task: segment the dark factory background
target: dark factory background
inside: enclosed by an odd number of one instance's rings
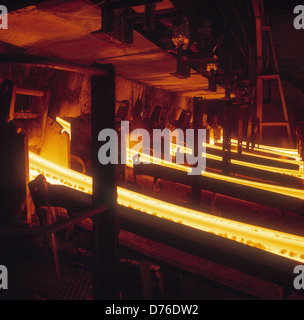
[[[263,299],[268,300],[303,299],[303,292],[294,287],[294,267],[304,262],[304,196],[303,183],[304,89],[303,30],[294,27],[296,1],[282,0],[102,0],[22,0],[1,2],[8,8],[8,29],[0,29],[0,145],[1,149],[0,226],[0,263],[9,269],[9,289],[0,291],[0,299],[15,300],[105,300],[236,299]],[[141,127],[151,133],[155,129],[206,129],[206,171],[198,176],[187,175],[189,164],[175,165],[176,144],[170,144],[174,163],[100,165],[97,154],[102,144],[97,137],[101,129],[113,128],[121,135],[121,121],[130,121],[130,131]]]

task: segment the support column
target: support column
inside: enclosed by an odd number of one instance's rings
[[[113,65],[103,65],[102,68],[108,72],[108,77],[92,76],[92,155],[93,177],[93,206],[107,205],[108,209],[94,217],[93,222],[94,244],[94,259],[93,282],[93,295],[95,300],[119,300],[118,277],[118,235],[119,229],[118,225],[117,200],[117,191],[115,175],[115,165],[111,164],[105,165],[100,164],[98,158],[98,152],[100,147],[107,142],[98,142],[98,136],[101,130],[106,129],[115,129],[115,70]],[[97,68],[101,65],[97,64],[93,66]]]
[[[198,156],[198,131],[201,127],[202,125],[203,107],[203,99],[200,97],[194,97],[193,102],[193,118],[194,140],[194,156]],[[192,203],[194,208],[198,208],[200,204],[201,193],[200,180],[200,176],[198,175],[193,175],[192,178]]]
[[[231,123],[231,116],[230,114],[232,111],[228,105],[225,105],[224,110],[224,116],[223,137],[223,164],[222,173],[225,175],[230,175],[231,173],[231,130],[232,132]]]

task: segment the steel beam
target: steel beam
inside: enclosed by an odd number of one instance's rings
[[[70,72],[80,73],[98,76],[107,76],[107,72],[105,70],[74,63],[65,61],[63,60],[46,57],[37,56],[31,55],[26,55],[4,54],[0,54],[0,64],[28,65],[35,67],[49,68],[59,70]]]

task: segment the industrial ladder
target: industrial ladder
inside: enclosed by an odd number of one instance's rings
[[[263,132],[263,127],[286,127],[287,132],[290,143],[292,147],[292,138],[287,109],[283,89],[281,78],[279,73],[279,69],[274,47],[271,29],[270,26],[263,26],[264,22],[263,19],[264,15],[263,2],[262,0],[252,0],[256,21],[257,50],[257,118],[259,119],[259,123],[260,128],[259,133],[259,140],[261,143]],[[263,81],[274,81],[272,80],[278,81],[278,85],[281,99],[284,117],[284,122],[263,122],[263,107],[264,103],[263,86]],[[273,60],[274,64],[275,72],[274,74],[263,74],[263,33],[268,33]]]

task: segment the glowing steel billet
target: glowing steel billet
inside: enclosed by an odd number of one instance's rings
[[[292,158],[295,160],[293,161],[301,161],[301,158],[296,149],[288,149],[277,147],[268,146],[260,145],[256,145],[255,150],[269,154]],[[238,142],[237,140],[231,139],[231,143],[233,144],[237,144]],[[242,142],[242,145],[246,145],[246,142]]]
[[[60,167],[49,161],[40,157],[30,151],[29,155],[30,165],[31,172],[36,172],[36,176],[40,173],[44,174],[50,181],[51,179],[53,183],[62,184],[87,193],[92,193],[91,179],[84,175],[80,175],[76,172],[72,170]],[[258,182],[235,178],[209,172],[203,172],[204,176],[224,181],[243,185],[258,189],[266,190],[272,192],[297,198],[304,199],[304,191],[299,189],[284,187]],[[141,159],[144,161],[148,161],[165,167],[182,171],[186,173],[190,172],[191,168],[186,166],[169,162],[140,153]],[[133,168],[132,155],[139,154],[129,149],[128,156],[129,154],[127,165]],[[57,172],[60,174],[52,175],[52,172]]]
[[[216,179],[233,183],[250,187],[263,190],[269,191],[275,193],[284,195],[301,199],[303,200],[304,198],[304,191],[300,189],[291,188],[273,185],[252,181],[241,179],[225,176],[220,175],[209,172],[205,172],[204,175],[205,176]]]
[[[29,152],[30,181],[38,176],[39,174],[43,174],[46,178],[48,182],[55,184],[59,184],[87,193],[92,194],[92,178],[88,176],[79,173],[73,170],[60,166],[49,161],[35,154],[36,153]]]
[[[118,203],[123,206],[130,207],[136,210],[165,219],[173,221],[199,230],[207,232],[239,242],[253,247],[298,261],[304,262],[304,238],[297,236],[251,225],[211,215],[175,205],[131,191],[122,188],[118,188]]]
[[[118,203],[123,206],[131,208],[151,215],[155,215],[160,218],[173,221],[202,231],[207,232],[258,248],[262,250],[294,260],[304,263],[304,238],[297,236],[251,225],[211,215],[175,205],[122,188],[118,187]],[[38,174],[43,173],[49,183],[60,184],[92,194],[92,179],[89,177],[74,171],[49,162],[30,152],[30,178],[34,179]]]
[[[285,169],[269,166],[258,164],[243,161],[232,159],[231,158],[231,163],[234,164],[247,167],[254,168],[261,170],[288,175],[303,179],[304,179],[304,172],[302,171],[297,170]],[[175,144],[171,144],[171,154],[174,155],[176,154],[177,148],[180,148],[180,152],[181,151],[185,153],[192,153],[192,150],[188,148],[180,146],[178,146]],[[222,157],[206,153],[206,158],[215,160],[222,161]]]
[[[279,186],[258,182],[226,176],[206,171],[202,173],[203,176],[219,180],[246,186],[254,188],[268,191],[297,198],[304,199],[304,191],[300,189]],[[129,154],[127,165],[133,168],[132,156],[139,154],[142,161],[147,162],[153,163],[159,165],[169,168],[189,173],[191,170],[191,168],[186,166],[170,162],[160,159],[138,152],[128,149],[128,156]]]
[[[270,156],[271,152],[265,150],[259,149],[258,150],[266,153],[266,155],[256,154],[243,150],[242,153],[242,154],[247,155],[254,157],[266,159],[271,160],[277,160],[281,162],[295,164],[301,166],[299,167],[303,167],[303,162],[300,158],[296,157],[294,157],[284,154],[273,154],[276,155],[292,158],[294,159],[280,159],[272,157]],[[207,147],[218,150],[222,150],[222,147],[220,146],[210,144],[206,144]],[[239,151],[235,150],[231,150],[232,153],[236,153]],[[256,147],[255,151],[257,149]]]
[[[287,155],[291,155],[299,157],[299,154],[297,149],[285,148],[279,147],[269,146],[258,144],[256,146],[257,149],[263,149],[276,152],[281,153],[281,155],[285,154]],[[238,144],[238,141],[234,139],[231,139],[231,142],[234,144]],[[243,146],[246,146],[247,143],[244,140],[242,143]]]
[[[69,135],[70,139],[71,137],[71,124],[68,122],[59,117],[56,117],[56,122],[57,122],[63,127],[63,131],[66,131]]]
[[[288,159],[280,159],[281,162],[283,162],[295,164],[300,165],[301,168],[303,168],[303,161],[301,161],[300,155],[299,155],[297,150],[295,149],[291,149],[275,147],[260,145],[259,145],[255,148],[260,151],[270,153],[274,153],[272,154],[293,158],[294,158],[294,160]],[[57,116],[56,120],[63,128],[69,135],[71,139],[71,124],[68,122]],[[266,159],[270,159],[272,160],[274,159],[270,156],[257,155],[249,152],[243,151],[242,153],[244,154],[262,158]],[[210,144],[206,144],[207,147],[215,149],[222,150],[222,148],[214,144],[214,139],[210,138]],[[231,143],[236,144],[239,142],[235,139],[231,139]],[[212,158],[212,156],[213,155],[208,154],[208,157]],[[246,145],[246,142],[242,142],[243,145]],[[223,142],[222,137],[220,141],[218,142]],[[234,152],[238,151],[232,150],[230,151]]]
[[[285,148],[279,147],[269,146],[258,144],[256,144],[255,149],[258,149],[259,151],[276,154],[276,155],[287,156],[295,158],[296,160],[300,160],[300,156],[297,149]],[[232,139],[230,140],[232,144],[238,144],[238,140],[234,139]],[[210,139],[210,142],[213,146],[215,142],[214,139]],[[247,142],[243,141],[242,140],[242,145],[245,146],[247,145]],[[223,143],[223,139],[221,138],[222,139],[218,140],[219,142]]]
[[[287,156],[295,160],[287,159],[280,159],[280,161],[299,165],[302,170],[303,168],[303,162],[300,157],[296,149],[292,149],[275,147],[259,145],[255,148],[260,151],[282,156]],[[67,132],[71,139],[71,124],[59,117],[57,117],[56,120],[63,128],[63,130]],[[300,172],[295,170],[289,170],[289,174],[285,169],[283,173],[302,178],[304,178],[304,172]],[[274,160],[269,156],[265,156],[253,154],[249,152],[244,151],[241,153],[261,158]],[[222,150],[222,148],[214,145],[214,139],[210,139],[210,144],[206,144],[207,147]],[[264,166],[264,169],[260,164],[259,169],[266,170],[274,172],[279,172],[281,173],[280,169],[276,170],[277,169],[269,170],[273,167]],[[210,154],[206,154],[207,158],[219,160],[222,160],[222,158]],[[245,163],[247,162],[236,161],[238,160],[232,160],[232,163],[248,166],[251,166]],[[231,143],[236,144],[239,142],[235,139],[231,139]],[[246,142],[242,142],[242,145],[246,145]],[[171,143],[171,151],[174,144]],[[257,168],[258,165],[252,164]],[[233,152],[238,152],[234,150],[230,150]],[[221,137],[220,142],[223,142]]]
[[[283,168],[273,167],[257,164],[246,162],[241,161],[233,159],[231,159],[231,163],[233,164],[255,168],[260,170],[269,171],[271,172],[283,174],[296,177],[302,179],[304,179],[304,172],[299,170],[295,170]]]

